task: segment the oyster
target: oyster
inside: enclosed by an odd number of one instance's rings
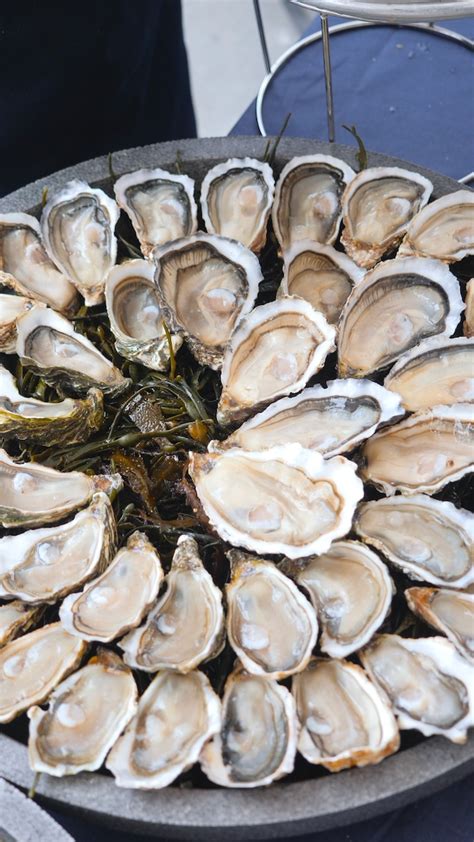
[[[98,389],[91,389],[85,399],[75,400],[69,398],[56,403],[48,403],[31,398],[25,398],[19,392],[14,378],[7,369],[0,365],[0,436],[4,439],[13,437],[19,440],[35,441],[48,446],[61,443],[69,444],[86,441],[92,433],[100,429],[103,419],[103,395]]]
[[[194,197],[194,182],[189,176],[170,173],[159,168],[141,170],[123,175],[115,182],[114,189],[117,203],[129,216],[140,244],[142,252],[146,257],[150,257],[154,247],[159,246],[194,233],[197,227],[197,209]]]
[[[422,492],[430,494],[437,492],[447,484],[461,478],[474,470],[474,405],[457,404],[453,406],[439,406],[429,410],[418,412],[401,422],[377,433],[365,443],[362,454],[364,463],[360,471],[364,479],[374,484],[386,494],[391,496],[397,490],[407,494]]]
[[[335,331],[327,322],[323,314],[314,310],[308,302],[295,297],[282,297],[277,300],[258,307],[238,325],[232,335],[224,357],[221,376],[223,388],[217,411],[218,421],[224,424],[239,420],[280,396],[300,391],[312,376],[321,369],[328,354],[334,349]]]
[[[0,651],[0,723],[9,722],[33,704],[41,704],[49,695],[55,686],[79,664],[88,646],[83,641],[68,634],[58,622],[40,628],[6,644]]]
[[[34,305],[34,301],[30,298],[9,294],[4,294],[0,293],[0,352],[14,354],[16,347],[16,320],[24,313],[31,309]],[[2,282],[1,273],[0,275],[0,285]]]
[[[353,286],[363,280],[364,272],[344,254],[329,246],[306,240],[298,240],[284,254],[284,272],[278,295],[287,294],[299,296],[310,303],[316,309],[323,313],[330,324],[336,323]]]
[[[50,309],[41,307],[35,307],[17,320],[17,338],[16,351],[23,364],[29,366],[50,385],[66,386],[80,393],[84,393],[91,387],[99,387],[103,393],[115,395],[127,388],[130,382],[121,373],[88,339],[75,331],[73,326],[69,321]]]
[[[238,241],[248,248],[258,253],[265,246],[268,219],[271,211],[275,184],[271,167],[267,164],[253,158],[233,158],[219,164],[209,170],[202,182],[201,193],[201,204],[204,223],[209,233],[225,236]]]
[[[67,315],[71,315],[79,308],[79,298],[75,288],[66,275],[62,274],[48,256],[42,243],[40,225],[35,217],[21,213],[12,213],[8,214],[0,214],[0,284],[8,287],[18,293],[46,304]]]
[[[297,737],[297,723],[294,699],[289,691],[274,680],[246,673],[240,666],[227,678],[222,704],[222,728],[202,750],[200,764],[207,777],[213,782],[221,786],[246,788],[266,785],[293,771]]]
[[[465,307],[464,335],[469,338],[474,337],[474,277],[468,281],[466,286]]]
[[[89,507],[79,512],[72,521],[58,526],[24,532],[17,535],[10,535],[0,539],[0,596],[16,597],[27,603],[52,603],[100,572],[108,565],[115,551],[116,539],[115,521],[111,504],[106,494],[100,492],[95,494]]]
[[[220,702],[205,675],[197,670],[184,675],[170,670],[163,670],[157,674],[140,699],[137,712],[124,733],[114,746],[107,759],[106,766],[114,775],[118,786],[131,788],[158,789],[166,786],[197,761],[202,748],[206,741],[219,731],[221,724]]]
[[[100,648],[97,656],[90,659],[89,663],[62,682],[51,695],[47,711],[35,706],[29,709],[28,714],[30,721],[28,749],[30,767],[36,772],[44,772],[57,777],[98,769],[103,763],[108,752],[136,711],[137,705],[137,690],[132,673],[115,653]]]
[[[409,608],[426,622],[449,638],[461,654],[474,664],[474,594],[465,592],[459,592],[448,589],[426,588],[415,587],[405,590],[405,595]]]
[[[294,558],[325,552],[333,540],[346,534],[350,529],[355,506],[363,495],[363,484],[356,474],[356,465],[342,456],[326,459],[317,451],[310,451],[296,443],[259,452],[249,452],[233,449],[209,454],[191,453],[189,471],[196,487],[197,494],[211,523],[223,540],[259,553],[281,553]]]
[[[227,633],[230,644],[247,672],[271,679],[281,679],[304,669],[308,662],[317,639],[318,627],[315,613],[310,603],[291,580],[286,576],[270,561],[232,549],[227,555],[231,565],[231,581],[226,585],[227,607]]]
[[[164,327],[156,288],[153,281],[155,268],[149,260],[130,260],[113,267],[106,277],[105,288],[106,305],[111,329],[116,339],[115,346],[118,353],[130,360],[137,361],[154,370],[166,370],[170,360],[170,348]],[[174,353],[178,350],[182,343],[182,339],[174,335],[171,340]]]
[[[327,155],[318,154],[293,158],[285,165],[277,182],[272,214],[273,228],[282,251],[286,250],[297,240],[310,240],[314,242],[332,244],[337,238],[342,213],[341,204],[342,195],[346,186],[355,176],[353,169],[340,159]]]
[[[373,267],[382,256],[399,244],[412,219],[419,210],[427,204],[433,189],[432,183],[421,174],[396,167],[376,167],[363,170],[357,174],[344,191],[342,201],[343,221],[344,225],[341,240],[347,252],[360,266]]]
[[[461,190],[441,197],[428,205],[417,214],[410,223],[406,235],[398,252],[399,256],[412,255],[434,257],[448,263],[456,262],[469,254],[474,254],[474,193],[469,190]]]
[[[223,442],[212,442],[208,449],[218,449],[224,447],[239,447],[245,450],[260,450],[296,442],[311,450],[317,450],[328,457],[342,453],[355,447],[360,441],[371,436],[379,426],[404,414],[399,397],[370,380],[358,379],[341,379],[328,382],[327,387],[317,386],[303,390],[299,395],[279,400],[245,422]]]
[[[5,451],[0,449],[0,524],[5,528],[40,525],[59,520],[88,503],[95,492],[100,491],[113,495],[122,488],[122,480],[120,474],[89,476],[80,472],[61,472],[33,462],[18,463],[11,459]]]
[[[319,647],[332,658],[344,658],[368,642],[384,620],[390,609],[394,588],[386,566],[375,553],[358,541],[339,541],[333,543],[327,553],[301,560],[283,562],[280,568],[308,593],[317,615],[322,632]]]
[[[31,606],[25,605],[19,600],[14,600],[0,606],[0,647],[4,645],[11,640],[20,634],[24,634],[37,620],[41,615],[43,610],[42,606]]]
[[[118,645],[124,650],[124,661],[132,667],[152,672],[167,668],[186,673],[218,654],[224,643],[224,619],[221,591],[214,584],[212,578],[205,568],[199,556],[197,544],[191,536],[183,535],[179,538],[170,571],[166,577],[166,591],[153,608],[144,625],[128,634]]]
[[[398,750],[400,741],[396,720],[384,697],[359,666],[343,660],[331,660],[313,657],[305,671],[293,677],[292,692],[296,701],[297,715],[302,726],[297,747],[308,762],[323,766],[333,773],[347,768],[377,763]]]
[[[418,258],[397,259],[383,262],[365,276],[363,281],[354,288],[345,305],[339,326],[338,347],[339,372],[341,376],[365,376],[391,364],[401,355],[422,340],[432,336],[448,337],[454,333],[464,307],[459,288],[459,283],[446,266],[438,261]]]
[[[72,180],[49,198],[42,212],[41,225],[44,242],[49,255],[84,297],[86,306],[93,306],[103,301],[105,276],[116,260],[117,244],[114,231],[119,215],[119,210],[114,200],[107,196],[102,190],[92,188],[84,181]]]
[[[474,340],[460,337],[452,339],[427,339],[399,358],[385,379],[384,384],[386,388],[392,390],[401,396],[404,407],[411,412],[443,404],[450,405],[460,402],[474,401]]]
[[[388,634],[378,636],[360,653],[360,657],[371,678],[388,696],[396,713],[400,729],[417,729],[426,736],[441,734],[456,743],[465,743],[467,736],[467,730],[474,722],[474,668],[456,650],[451,642],[441,637],[411,639]]]
[[[138,625],[157,597],[163,574],[159,557],[154,548],[145,535],[135,531],[129,538],[126,546],[119,550],[113,561],[100,576],[87,584],[82,592],[70,594],[64,601],[59,612],[60,619],[65,629],[70,633],[86,640],[108,642],[120,636],[130,629]]]
[[[353,525],[356,532],[364,541],[375,546],[394,564],[414,579],[426,581],[436,585],[444,585],[454,588],[467,588],[474,580],[474,515],[465,510],[458,509],[450,502],[437,500],[425,495],[417,494],[409,497],[397,496],[364,503],[357,509]]]
[[[262,275],[257,257],[241,244],[223,237],[198,232],[194,236],[178,240],[154,251],[153,256],[157,264],[155,280],[164,319],[171,330],[185,337],[192,353],[201,364],[217,369],[221,367],[223,353],[233,329],[238,320],[253,309]]]

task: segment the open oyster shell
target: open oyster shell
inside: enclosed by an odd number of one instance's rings
[[[413,255],[433,257],[448,263],[456,262],[468,255],[474,253],[474,193],[469,190],[461,190],[441,197],[428,205],[417,214],[411,222],[398,253],[398,256]]]
[[[117,251],[117,242],[113,232],[119,216],[119,210],[114,200],[109,197],[100,189],[94,189],[84,181],[72,180],[49,198],[43,210],[41,220],[41,228],[47,252],[61,270],[72,282],[83,296],[87,307],[99,304],[104,299],[104,283],[106,274],[116,261]]]
[[[70,322],[51,309],[42,307],[35,307],[17,320],[17,338],[16,351],[23,364],[29,366],[50,385],[66,386],[79,393],[84,393],[91,387],[98,387],[106,394],[117,394],[127,388],[130,382],[121,373],[86,337],[76,332]]]
[[[344,188],[355,176],[353,169],[342,160],[328,155],[317,154],[292,158],[284,167],[277,182],[272,212],[273,228],[282,251],[286,250],[297,240],[310,240],[320,243],[333,244],[337,237],[342,213],[341,202]]]
[[[0,352],[14,354],[16,347],[16,322],[19,317],[34,306],[34,302],[31,298],[10,294],[0,293]],[[0,276],[0,284],[2,283],[1,274]]]
[[[413,639],[400,637],[396,635],[384,634],[375,637],[373,641],[359,653],[363,664],[372,679],[387,695],[397,716],[400,729],[417,729],[426,736],[440,734],[457,743],[464,743],[467,738],[467,730],[474,722],[474,668],[456,650],[451,642],[441,637],[433,637]]]
[[[342,199],[342,205],[344,229],[340,238],[347,252],[359,266],[373,267],[383,255],[399,244],[413,217],[429,201],[433,188],[432,183],[421,174],[396,167],[378,167],[361,170],[345,189]]]
[[[25,605],[21,600],[13,600],[0,606],[0,648],[20,634],[26,633],[31,626],[35,624],[43,612],[43,606],[33,606]]]
[[[130,629],[138,625],[157,597],[163,574],[159,557],[154,548],[145,535],[137,531],[130,536],[125,547],[121,548],[111,563],[99,577],[87,583],[82,592],[70,594],[64,601],[59,612],[60,619],[65,629],[70,633],[86,640],[108,642],[120,636]]]
[[[438,405],[450,405],[462,402],[474,402],[474,340],[461,337],[449,339],[432,338],[424,341],[399,358],[385,379],[384,386],[400,395],[405,408],[410,411],[422,410]]]
[[[76,289],[68,278],[67,273],[63,274],[52,261],[46,252],[42,242],[40,224],[35,217],[22,213],[0,214],[0,284],[9,287],[19,294],[46,304],[67,315],[71,315],[78,309],[79,299]]]
[[[465,318],[463,331],[465,336],[470,338],[474,337],[474,277],[468,281],[466,286],[465,307]]]
[[[155,247],[194,233],[197,227],[197,209],[194,197],[194,181],[187,175],[173,174],[159,168],[144,169],[123,175],[115,182],[114,191],[118,205],[126,212],[131,221],[145,257],[150,257]]]
[[[202,748],[206,741],[219,731],[221,724],[220,700],[213,690],[206,676],[199,671],[193,671],[184,675],[170,670],[163,670],[157,674],[140,699],[137,712],[124,733],[119,739],[108,756],[106,766],[114,775],[117,785],[129,788],[158,789],[168,785],[198,760]]]
[[[448,637],[462,655],[474,665],[474,594],[465,592],[459,592],[448,589],[426,588],[415,587],[405,590],[405,595],[409,608],[426,622]]]
[[[284,297],[256,308],[234,330],[224,357],[221,377],[223,389],[217,411],[218,421],[222,424],[240,420],[281,396],[300,391],[312,376],[321,369],[328,354],[334,349],[335,331],[327,322],[323,314],[315,310],[308,302],[296,297]]]
[[[111,504],[106,494],[99,492],[93,496],[91,504],[77,514],[72,521],[57,526],[23,532],[17,535],[9,535],[0,539],[0,596],[16,597],[27,603],[52,603],[100,572],[108,565],[115,551],[116,539],[115,521]]]
[[[376,547],[394,564],[414,579],[455,588],[467,588],[474,580],[474,515],[464,509],[458,509],[450,502],[437,500],[425,495],[417,494],[409,497],[399,495],[363,503],[356,512],[353,525],[356,532],[364,541]]]
[[[377,433],[365,443],[362,453],[363,462],[361,473],[365,480],[374,484],[389,496],[397,490],[405,494],[423,492],[429,494],[437,492],[447,484],[461,478],[474,470],[474,405],[457,404],[453,406],[439,406],[429,410],[418,412],[401,422]]]
[[[383,262],[365,276],[364,280],[354,288],[345,305],[339,325],[338,336],[338,354],[339,372],[341,376],[365,376],[391,364],[401,355],[424,339],[433,336],[447,337],[454,333],[464,307],[458,281],[445,265],[438,261],[418,258],[397,259]]]
[[[265,246],[268,219],[271,210],[275,186],[272,169],[268,164],[256,159],[247,157],[242,159],[234,158],[221,163],[209,170],[202,182],[201,191],[201,204],[204,223],[208,232],[235,239],[248,248],[258,253]]]
[[[307,301],[317,310],[323,313],[330,325],[336,323],[353,286],[360,282],[364,276],[364,272],[348,257],[331,246],[317,243],[309,240],[299,240],[283,253],[284,265],[284,272],[278,295],[296,295]]]
[[[304,672],[295,675],[292,681],[292,692],[296,701],[297,715],[302,726],[297,747],[308,762],[323,766],[333,773],[347,768],[377,763],[398,750],[400,741],[396,720],[385,698],[360,667],[345,660],[331,660],[313,657]]]
[[[160,371],[168,369],[170,358],[170,348],[163,324],[158,296],[154,281],[154,265],[148,260],[129,260],[113,267],[106,277],[105,286],[106,305],[111,329],[116,339],[115,346],[118,353],[130,360],[139,362],[152,369]],[[178,350],[182,343],[181,337],[173,336],[171,340],[174,353]]]
[[[51,695],[47,711],[35,706],[27,710],[30,721],[28,749],[30,767],[37,772],[45,772],[56,777],[76,774],[82,771],[93,771],[102,765],[108,752],[136,711],[137,705],[137,690],[132,673],[115,653],[100,648],[97,656],[90,659],[89,663],[62,682]]]
[[[122,480],[120,474],[90,476],[80,472],[61,472],[33,462],[19,463],[10,458],[6,452],[0,449],[0,524],[6,528],[22,526],[34,526],[57,521],[87,504],[95,492],[102,491],[111,496],[122,488]]]
[[[286,576],[270,561],[232,549],[227,555],[231,565],[231,580],[226,586],[227,608],[227,634],[230,643],[247,672],[273,679],[281,679],[304,669],[309,660],[317,639],[318,627],[315,613],[310,603],[291,580]]]
[[[333,658],[346,657],[367,643],[382,623],[390,609],[394,587],[386,566],[375,553],[358,541],[339,541],[333,543],[327,553],[302,560],[282,562],[281,569],[295,580],[297,584],[307,592],[316,611],[321,629],[320,650]]]
[[[239,665],[227,679],[222,702],[222,727],[212,740],[205,745],[200,756],[200,764],[207,777],[213,782],[221,786],[247,788],[266,785],[293,771],[298,729],[294,699],[287,689],[273,680],[247,673]]]
[[[250,312],[254,305],[262,275],[257,257],[240,243],[223,237],[198,232],[194,236],[175,241],[154,251],[153,255],[156,265],[155,281],[164,319],[171,330],[185,337],[192,353],[201,364],[219,369],[222,363],[223,354],[233,329],[238,320]]]
[[[0,723],[9,722],[33,704],[41,704],[49,695],[55,686],[79,664],[87,648],[87,643],[68,634],[59,623],[53,623],[26,634],[6,644],[0,651]]]
[[[166,591],[153,607],[143,626],[132,631],[120,641],[119,646],[123,649],[125,662],[131,666],[149,672],[153,672],[169,668],[185,673],[195,668],[202,662],[216,656],[223,646],[225,633],[221,591],[214,584],[212,578],[205,568],[200,558],[196,541],[188,535],[182,535],[179,539],[170,570],[166,577]]]
[[[362,483],[356,474],[356,465],[342,456],[325,459],[318,451],[309,451],[297,443],[257,452],[250,452],[234,449],[209,454],[190,453],[189,470],[206,515],[222,539],[231,543],[262,554],[275,553],[294,558],[325,552],[333,540],[346,534],[350,529],[355,506],[363,495]]]
[[[231,447],[239,447],[245,450],[261,450],[280,445],[296,442],[309,449],[318,451],[329,457],[351,450],[361,441],[371,436],[380,425],[385,424],[404,414],[398,395],[392,393],[370,380],[364,379],[340,379],[328,382],[326,387],[318,386],[305,389],[294,397],[282,398],[245,422],[223,442],[210,442],[209,450]]]

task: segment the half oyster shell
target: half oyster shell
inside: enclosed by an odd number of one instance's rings
[[[422,588],[415,587],[405,590],[405,596],[410,609],[430,625],[448,637],[462,655],[474,664],[474,594],[465,592],[458,592],[450,589]]]
[[[207,777],[213,782],[221,786],[247,788],[266,785],[293,771],[297,737],[297,721],[294,701],[290,692],[274,680],[247,673],[239,665],[227,679],[222,702],[222,727],[212,740],[205,745],[200,756],[200,764]]]
[[[4,294],[0,293],[0,352],[12,354],[15,353],[16,345],[16,320],[23,314],[29,310],[34,306],[34,301],[30,298],[9,294]],[[0,274],[0,284],[3,282]]]
[[[292,692],[296,701],[297,713],[301,726],[298,749],[308,762],[323,766],[333,773],[347,768],[377,763],[398,750],[400,741],[396,720],[384,697],[359,666],[343,660],[331,660],[314,657],[305,671],[295,676],[292,681]]]
[[[171,330],[185,337],[192,353],[201,364],[219,369],[222,363],[223,354],[233,329],[238,320],[250,312],[254,305],[262,275],[257,257],[241,244],[227,238],[198,232],[194,236],[177,240],[154,251],[153,256],[156,263],[155,281],[164,319]]]
[[[247,672],[271,679],[281,679],[304,669],[308,662],[317,639],[318,627],[315,613],[310,603],[291,580],[286,576],[270,561],[232,549],[227,555],[231,565],[231,581],[226,586],[227,608],[227,633],[230,644]]]
[[[223,646],[225,633],[221,591],[214,584],[212,578],[205,568],[200,558],[196,541],[188,535],[182,535],[179,539],[170,570],[166,577],[166,591],[152,609],[143,626],[132,631],[120,641],[119,646],[123,649],[125,662],[131,666],[149,672],[154,672],[168,668],[185,673],[195,668],[202,662],[216,656]]]
[[[45,772],[56,777],[76,774],[82,771],[93,771],[102,765],[108,752],[136,711],[137,705],[137,690],[132,673],[115,653],[100,648],[97,656],[90,659],[88,664],[61,683],[50,697],[48,709],[44,710],[36,706],[29,709],[28,714],[30,721],[28,749],[30,767],[36,772]]]
[[[139,700],[137,712],[124,733],[119,739],[107,758],[106,767],[115,775],[116,785],[129,788],[158,789],[168,785],[198,760],[202,748],[206,741],[219,731],[221,724],[220,700],[212,689],[207,677],[199,671],[192,671],[185,675],[169,670],[164,670],[158,673]]]
[[[468,255],[474,253],[474,193],[469,190],[461,190],[441,197],[428,205],[417,214],[410,223],[404,240],[398,252],[398,256],[413,255],[433,257],[448,263],[456,262]]]
[[[242,159],[233,158],[219,164],[209,170],[202,182],[201,191],[201,199],[202,215],[206,229],[209,233],[221,235],[238,241],[248,248],[259,253],[265,244],[268,220],[272,206],[275,184],[271,167],[257,159],[247,157]]]
[[[341,201],[345,187],[355,176],[353,169],[342,160],[328,155],[317,154],[292,158],[284,167],[277,182],[272,214],[273,228],[282,251],[286,250],[297,240],[311,240],[318,243],[333,244],[337,237],[342,214]]]
[[[5,604],[0,605],[0,648],[20,634],[26,633],[30,627],[36,623],[43,611],[43,606],[29,606],[18,600],[13,600]]]
[[[356,465],[342,456],[325,459],[318,451],[310,451],[295,443],[258,452],[250,452],[234,449],[208,454],[190,453],[189,471],[196,487],[196,492],[211,523],[223,540],[259,553],[282,554],[295,558],[325,552],[333,540],[346,534],[350,529],[355,506],[363,495],[363,486],[356,473]]]
[[[116,262],[117,250],[117,242],[113,232],[119,216],[119,210],[114,200],[109,197],[100,189],[94,189],[84,181],[72,180],[49,198],[43,210],[41,220],[41,228],[47,252],[61,270],[72,282],[84,297],[86,306],[93,306],[103,301],[105,275]]]
[[[197,227],[197,209],[194,197],[194,181],[187,175],[173,174],[159,168],[144,169],[123,175],[115,182],[114,190],[117,203],[129,216],[145,257],[150,257],[154,248],[194,233]]]
[[[401,355],[424,339],[433,336],[447,337],[454,333],[464,307],[459,288],[459,283],[446,266],[439,261],[416,258],[397,259],[383,262],[365,276],[364,280],[354,288],[345,305],[339,326],[338,345],[339,372],[341,376],[365,376],[391,364]]]
[[[234,330],[224,356],[221,377],[223,388],[217,411],[218,421],[223,424],[241,420],[259,408],[281,396],[300,391],[312,376],[321,369],[329,352],[334,349],[335,331],[327,322],[323,314],[313,309],[309,303],[297,297],[284,297],[256,308]]]
[[[466,286],[465,307],[464,335],[469,338],[474,337],[474,277],[468,281]]]
[[[340,238],[347,252],[359,266],[373,267],[383,255],[399,244],[409,224],[418,211],[427,204],[433,189],[432,183],[421,174],[396,167],[378,167],[366,169],[358,173],[345,189],[342,199],[342,205],[344,229]]]

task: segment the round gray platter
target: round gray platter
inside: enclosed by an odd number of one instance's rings
[[[272,839],[322,830],[359,821],[410,803],[461,779],[474,769],[474,737],[461,747],[439,737],[428,739],[385,760],[380,765],[347,771],[313,780],[276,783],[267,788],[251,790],[191,789],[172,786],[164,790],[145,792],[117,788],[111,777],[95,773],[82,773],[76,777],[57,779],[42,775],[36,790],[39,802],[57,809],[74,811],[85,818],[130,832],[181,839],[243,839]],[[174,170],[178,149],[180,154],[182,170],[196,179],[198,187],[206,171],[216,163],[231,157],[263,157],[266,139],[250,137],[232,137],[179,141],[118,152],[113,155],[113,169],[119,175],[135,169],[154,166]],[[21,211],[39,213],[42,193],[45,186],[51,192],[72,178],[81,178],[112,192],[107,159],[102,157],[66,169],[31,184],[0,200],[0,212]],[[0,775],[25,790],[33,783],[25,746],[0,733]],[[354,148],[305,139],[289,138],[280,142],[274,168],[277,174],[288,159],[297,155],[324,153],[340,157],[356,167]],[[380,154],[369,153],[369,166],[399,166],[420,171],[433,181],[435,197],[459,189],[460,185],[452,179]]]

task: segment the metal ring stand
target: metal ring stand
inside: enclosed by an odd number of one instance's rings
[[[266,60],[267,73],[259,89],[256,100],[256,119],[261,136],[267,136],[263,116],[264,98],[269,86],[277,74],[287,63],[292,57],[308,46],[321,40],[323,44],[323,57],[325,80],[327,121],[329,142],[334,142],[335,136],[332,75],[330,57],[329,35],[362,28],[383,26],[413,29],[425,31],[456,42],[469,49],[474,51],[474,41],[460,34],[448,29],[429,23],[413,23],[407,22],[396,24],[389,22],[363,22],[359,21],[344,23],[329,28],[326,14],[321,13],[321,31],[313,34],[302,39],[280,56],[269,69]],[[268,58],[268,53],[258,1],[254,0],[254,4],[263,56]]]

